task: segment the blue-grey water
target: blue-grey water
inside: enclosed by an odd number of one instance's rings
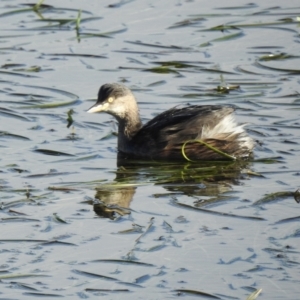
[[[195,0],[155,1],[46,1],[38,8],[29,1],[9,0],[0,3],[0,204],[0,299],[64,298],[79,299],[102,297],[109,299],[165,299],[183,297],[188,298],[245,299],[254,291],[261,288],[262,292],[257,299],[299,299],[300,258],[298,194],[300,170],[300,110],[299,81],[300,5],[295,1],[228,2]],[[165,109],[180,104],[231,104],[237,107],[237,120],[247,124],[248,133],[257,141],[253,161],[246,164],[206,165],[149,163],[117,168],[116,125],[110,116],[103,114],[87,114],[86,110],[95,102],[99,86],[107,82],[122,82],[134,90],[144,122]],[[68,128],[68,113],[72,109],[73,124]],[[224,93],[224,87],[231,87],[228,93]]]

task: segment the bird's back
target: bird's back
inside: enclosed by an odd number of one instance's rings
[[[130,150],[132,156],[144,158],[165,159],[183,159],[182,150],[183,144],[188,141],[201,140],[228,154],[239,157],[247,157],[253,148],[253,142],[251,138],[247,136],[242,126],[237,125],[233,117],[234,108],[228,106],[208,105],[203,106],[190,106],[182,108],[172,108],[158,115],[143,126],[132,139]],[[222,159],[223,157],[207,147],[197,142],[191,142],[186,145],[185,150],[186,155],[191,159],[210,160]]]

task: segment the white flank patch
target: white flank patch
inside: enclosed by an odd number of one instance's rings
[[[228,115],[224,118],[214,127],[213,128],[209,126],[203,126],[202,131],[201,137],[202,139],[211,138],[217,138],[218,135],[226,133],[235,134],[239,134],[244,132],[243,125],[239,126],[237,124],[232,114],[231,114],[229,115]]]
[[[228,115],[224,118],[214,127],[213,128],[209,126],[203,126],[201,135],[200,139],[219,139],[220,135],[229,134],[228,138],[229,137],[233,135],[238,135],[238,140],[241,144],[242,147],[246,147],[250,149],[254,148],[254,143],[253,139],[249,137],[246,133],[244,129],[245,124],[239,126],[235,120],[234,115],[230,114],[231,115]]]

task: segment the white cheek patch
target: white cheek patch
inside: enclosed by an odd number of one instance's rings
[[[114,106],[110,112],[110,114],[114,115],[114,116],[123,118],[125,115],[125,110],[123,105],[117,105],[119,106]]]

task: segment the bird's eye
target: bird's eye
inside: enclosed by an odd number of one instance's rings
[[[108,100],[109,103],[112,103],[114,99],[112,98],[114,97],[109,97]]]

